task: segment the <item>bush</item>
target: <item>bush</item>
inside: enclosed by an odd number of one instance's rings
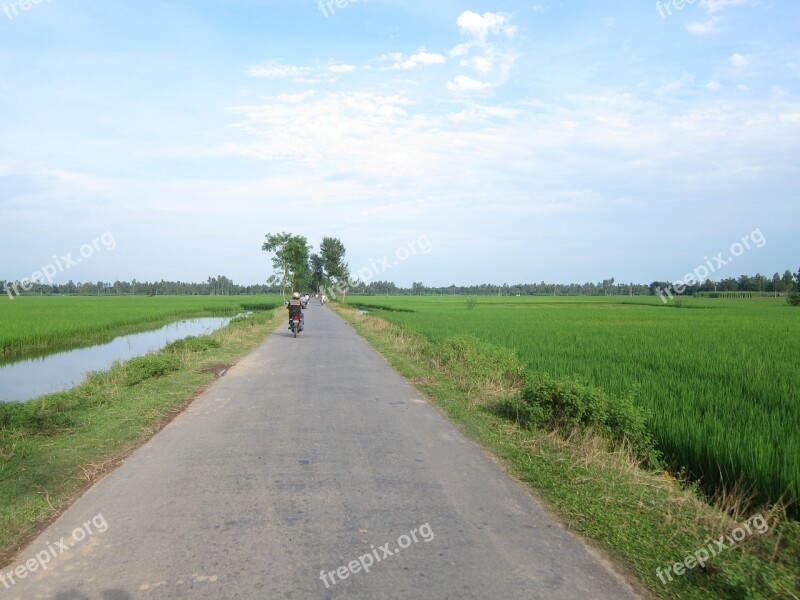
[[[569,431],[590,429],[609,439],[617,446],[628,446],[636,455],[654,465],[659,463],[659,456],[654,447],[653,439],[647,428],[647,412],[633,404],[633,393],[626,396],[610,396],[600,389],[567,379],[554,379],[544,374],[538,373],[530,376],[528,382],[519,397],[503,400],[500,405],[500,411],[504,416],[515,419],[522,427]]]
[[[25,432],[36,435],[51,435],[76,427],[76,421],[70,410],[75,402],[75,398],[72,392],[66,392],[51,395],[46,397],[25,402],[8,402],[0,403],[0,429],[11,430],[18,432]]]
[[[125,375],[124,381],[126,385],[131,386],[150,378],[161,376],[180,369],[182,365],[180,358],[172,354],[150,354],[132,359],[126,363],[124,367]]]
[[[793,292],[795,293],[790,293],[787,297],[787,302],[791,305],[796,306],[800,306],[800,292]]]
[[[180,340],[168,344],[165,348],[166,351],[175,353],[183,351],[192,352],[201,352],[213,348],[217,348],[221,346],[220,342],[211,336],[206,335],[204,336],[190,336]]]
[[[460,390],[468,393],[475,391],[487,395],[506,392],[509,388],[520,388],[524,383],[524,367],[520,362],[514,350],[486,342],[473,336],[465,335],[447,339],[435,348],[432,352],[434,360],[447,372]]]

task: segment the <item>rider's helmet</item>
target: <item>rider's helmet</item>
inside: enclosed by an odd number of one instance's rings
[[[300,294],[298,292],[294,292],[292,296],[293,299],[298,299],[300,298]]]

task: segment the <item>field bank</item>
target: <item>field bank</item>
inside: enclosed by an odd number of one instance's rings
[[[473,304],[460,297],[352,297],[347,304],[368,309],[383,308],[379,316],[437,342],[462,333],[511,348],[531,371],[577,379],[616,395],[632,393],[636,403],[650,411],[649,425],[657,443],[676,469],[685,466],[710,492],[723,483],[730,487],[738,481],[753,489],[759,502],[800,496],[800,405],[797,401],[800,377],[796,364],[800,351],[800,311],[780,299],[729,300],[724,299],[684,300],[682,308],[661,303],[658,298],[595,297],[477,298]]]

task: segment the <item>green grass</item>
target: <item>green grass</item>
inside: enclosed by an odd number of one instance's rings
[[[635,403],[650,413],[648,425],[657,445],[676,470],[684,466],[710,493],[740,484],[753,491],[755,503],[800,498],[800,370],[796,367],[800,349],[800,311],[788,305],[784,299],[681,299],[681,305],[664,305],[659,298],[551,298],[478,298],[471,309],[463,297],[432,297],[348,298],[348,305],[369,309],[384,308],[379,315],[436,343],[463,333],[513,349],[529,370],[558,378],[573,378],[619,397],[632,392]]]
[[[157,327],[181,318],[220,315],[233,315],[245,310],[269,310],[281,305],[280,297],[254,296],[172,296],[70,297],[47,296],[43,297],[20,297],[10,300],[0,301],[0,360],[40,355],[55,351],[110,341],[115,336]]]
[[[263,339],[283,317],[282,311],[261,312],[247,318],[235,319],[227,326],[208,336],[195,337],[169,345],[160,352],[146,355],[115,366],[111,370],[90,375],[84,383],[73,389],[21,403],[0,403],[0,567],[8,562],[24,542],[88,485],[117,464],[179,412],[197,394],[213,382],[215,372],[234,363]]]
[[[709,560],[709,570],[693,569],[663,584],[656,574],[724,535],[728,535],[755,514],[743,512],[742,504],[727,505],[725,511],[710,505],[694,489],[639,467],[625,451],[610,451],[608,440],[590,433],[576,434],[566,441],[559,432],[522,428],[503,414],[502,405],[518,393],[520,360],[513,349],[488,342],[464,342],[464,337],[432,342],[414,331],[372,316],[364,316],[334,304],[335,308],[410,381],[447,414],[457,427],[500,459],[499,464],[523,482],[555,512],[569,529],[574,529],[605,551],[644,595],[677,600],[701,600],[796,599],[800,594],[800,522],[785,520],[779,513],[763,513],[769,529],[762,534],[754,534]],[[403,303],[402,308],[423,306],[423,301]],[[547,378],[538,384],[552,385]],[[381,317],[397,315],[383,311]]]

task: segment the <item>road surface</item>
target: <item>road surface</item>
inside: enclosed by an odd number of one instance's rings
[[[93,486],[15,560],[0,583],[0,599],[118,600],[162,598],[257,599],[351,598],[356,599],[635,599],[633,592],[537,506],[530,496],[428,404],[332,310],[314,305],[306,312],[306,330],[295,340],[284,324],[118,469]]]

